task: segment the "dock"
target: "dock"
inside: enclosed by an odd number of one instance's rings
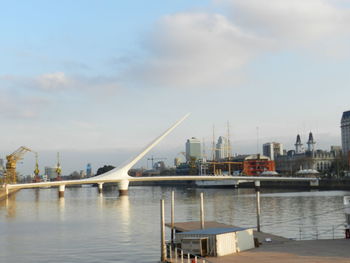
[[[313,262],[322,263],[329,262],[350,263],[350,239],[314,240],[308,240],[298,241],[267,233],[261,232],[253,231],[254,237],[258,239],[259,247],[237,253],[219,257],[204,257],[205,262],[216,263],[227,263],[231,262],[240,263],[281,263],[279,262],[288,263],[302,262],[308,263]],[[191,222],[175,222],[174,225],[175,232],[186,232],[195,230],[201,228],[201,221],[193,221]],[[237,227],[213,221],[205,221],[205,228],[218,228]],[[165,225],[170,228],[172,224],[168,223]],[[175,262],[172,258],[167,262]],[[198,262],[202,262],[202,260],[198,260]]]

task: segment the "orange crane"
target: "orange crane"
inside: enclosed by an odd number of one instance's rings
[[[27,152],[33,152],[32,150],[24,146],[21,146],[21,147],[11,154],[6,156],[7,161],[6,166],[6,175],[5,179],[6,183],[10,183],[15,184],[17,181],[16,170],[16,166],[18,161],[23,159],[23,155]]]

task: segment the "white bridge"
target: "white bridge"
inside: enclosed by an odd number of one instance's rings
[[[255,182],[256,187],[260,187],[260,181],[309,181],[311,185],[318,186],[318,178],[285,177],[238,176],[183,176],[163,176],[141,177],[132,177],[128,175],[128,171],[153,148],[189,116],[189,113],[179,120],[142,150],[142,152],[125,164],[119,166],[108,172],[91,178],[78,180],[69,180],[48,182],[17,184],[8,184],[4,185],[7,196],[11,190],[14,189],[35,188],[55,186],[58,186],[59,190],[59,196],[63,198],[66,185],[97,184],[101,192],[104,183],[118,183],[119,191],[120,195],[126,195],[128,192],[129,182],[142,181],[161,181],[206,180],[234,180],[237,182],[241,181],[250,182],[248,181]]]

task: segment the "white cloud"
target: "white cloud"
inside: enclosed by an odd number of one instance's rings
[[[201,88],[206,87],[215,88],[223,86],[233,88],[244,79],[246,67],[250,62],[260,55],[277,51],[289,51],[306,52],[323,58],[328,57],[344,58],[349,55],[349,36],[350,9],[344,6],[338,6],[339,1],[331,0],[217,0],[216,3],[221,7],[227,7],[228,14],[188,12],[164,16],[156,24],[153,31],[145,38],[142,44],[148,55],[142,58],[142,63],[132,63],[129,69],[123,77],[126,82],[134,82],[140,86],[183,88]]]
[[[35,80],[37,83],[39,88],[46,90],[57,90],[62,89],[68,86],[70,82],[71,82],[63,72],[55,72],[53,73],[49,73],[38,76]]]
[[[314,42],[326,39],[332,37],[340,37],[349,36],[349,30],[348,25],[350,21],[350,13],[348,8],[338,6],[336,0],[270,0],[266,1],[256,0],[218,0],[217,3],[227,5],[232,14],[231,19],[244,28],[259,35],[267,36],[278,40],[286,40],[284,44],[307,45],[314,44]]]
[[[128,74],[128,78],[137,76],[140,82],[146,82],[149,86],[186,88],[191,87],[219,87],[223,84],[229,84],[233,85],[239,81],[242,67],[258,53],[268,47],[268,40],[245,32],[233,24],[225,17],[219,14],[195,13],[180,13],[163,17],[156,25],[155,29],[144,42],[144,47],[150,54],[141,65],[132,66]]]

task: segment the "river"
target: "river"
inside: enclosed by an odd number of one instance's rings
[[[71,263],[82,262],[86,263],[99,262],[158,262],[160,257],[159,199],[164,198],[166,206],[166,222],[170,221],[170,199],[172,187],[137,187],[129,188],[129,196],[119,197],[117,187],[108,187],[101,196],[94,187],[66,188],[64,199],[57,199],[57,189],[28,189],[20,191],[6,200],[0,201],[0,262],[32,263],[47,262]],[[303,191],[263,190],[261,196],[261,219],[262,231],[297,239],[340,238],[344,236],[343,225],[345,221],[343,206],[343,195],[350,195],[350,191]],[[205,214],[206,220],[246,227],[257,225],[254,189],[197,189],[175,188],[175,221],[184,221],[199,220],[199,198],[200,192],[204,193]],[[166,232],[169,240],[170,230]]]

